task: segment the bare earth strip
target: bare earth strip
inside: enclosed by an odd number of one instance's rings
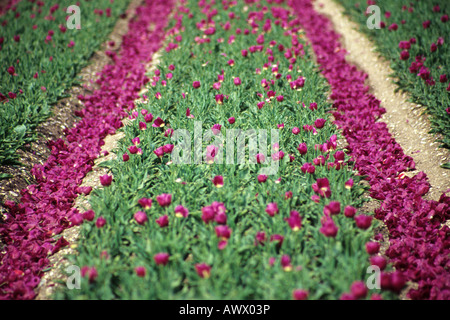
[[[416,164],[416,171],[405,173],[409,176],[413,176],[423,170],[429,179],[430,189],[425,198],[431,200],[438,200],[442,193],[447,191],[450,187],[450,170],[441,168],[440,165],[450,161],[450,151],[440,148],[435,136],[428,133],[431,129],[429,120],[425,112],[425,107],[409,102],[407,93],[395,93],[396,86],[390,76],[393,72],[388,62],[375,51],[375,45],[364,35],[358,31],[358,25],[344,15],[344,8],[331,0],[315,1],[314,6],[317,11],[327,16],[333,24],[335,31],[342,35],[340,41],[348,53],[347,60],[369,75],[367,82],[373,95],[381,101],[381,106],[385,108],[387,112],[381,117],[380,121],[385,122],[390,132],[403,149],[405,154],[411,156]]]

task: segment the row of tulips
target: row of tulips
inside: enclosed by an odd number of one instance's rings
[[[138,7],[134,18],[130,20],[128,33],[124,35],[120,52],[112,51],[111,62],[104,67],[96,82],[99,88],[90,95],[80,97],[86,108],[78,114],[81,118],[74,127],[65,130],[66,140],[50,141],[51,155],[44,164],[34,166],[32,171],[37,183],[22,190],[20,204],[7,200],[6,205],[9,209],[0,225],[0,234],[2,247],[0,251],[0,299],[33,299],[36,295],[35,291],[45,270],[49,268],[49,256],[69,244],[60,234],[65,229],[80,222],[79,211],[73,207],[74,201],[78,195],[87,195],[92,191],[92,187],[79,187],[87,172],[92,170],[94,160],[100,155],[101,147],[104,143],[103,138],[113,133],[123,125],[121,121],[127,114],[126,109],[139,97],[138,93],[149,79],[145,75],[145,65],[151,61],[151,57],[162,45],[167,19],[160,17],[167,17],[173,4],[169,1],[160,1],[148,0]],[[94,212],[84,212],[81,220],[94,220]],[[96,29],[86,29],[85,36],[95,36]],[[84,270],[92,280],[95,276],[95,269]],[[96,218],[96,227],[102,227],[107,221]],[[112,10],[114,12],[122,7],[123,3]]]
[[[328,121],[327,84],[317,70],[299,24],[301,20],[281,1],[180,1],[171,21],[164,53],[148,84],[148,91],[129,116],[131,124],[121,129],[125,135],[117,151],[118,159],[102,164],[111,170],[99,179],[104,188],[93,190],[90,198],[91,210],[73,215],[72,225],[81,225],[81,240],[77,254],[67,258],[82,269],[81,290],[60,289],[55,297],[62,299],[371,299],[393,298],[405,285],[401,273],[388,271],[387,260],[379,254],[381,234],[372,239],[376,222],[371,215],[359,212],[364,189],[360,184],[361,179],[348,164],[348,156],[337,148],[338,129]],[[246,163],[225,164],[218,161],[227,134],[233,129],[277,130],[280,139],[254,156],[246,149]],[[178,165],[172,157],[182,141],[178,129],[193,133],[199,126],[203,134],[212,132],[216,142],[201,142],[202,160]],[[383,291],[366,287],[367,269],[371,264],[380,268]],[[279,164],[276,174],[270,175],[259,172],[270,162]]]
[[[17,150],[36,139],[35,127],[51,115],[51,106],[60,98],[65,96],[65,90],[78,82],[77,74],[88,62],[93,53],[105,40],[119,17],[124,11],[129,1],[115,1],[106,0],[78,2],[80,10],[80,21],[74,19],[73,23],[80,23],[81,29],[71,29],[72,20],[67,21],[71,14],[66,13],[66,8],[76,3],[69,0],[63,1],[14,1],[6,5],[9,9],[0,19],[0,97],[1,112],[0,117],[0,165],[17,163],[18,159]]]
[[[449,15],[450,11],[450,3],[446,1],[406,1],[344,0],[338,2],[345,7],[347,14],[361,25],[361,29],[374,40],[380,53],[386,57],[391,63],[397,83],[400,89],[408,91],[411,95],[412,100],[427,107],[427,112],[431,115],[432,131],[443,136],[439,140],[445,148],[450,148],[450,72],[448,64],[450,57],[450,47],[447,36],[450,31]],[[378,5],[381,10],[381,29],[370,29],[365,25],[369,16],[365,11],[369,5]]]
[[[335,32],[329,19],[314,10],[310,0],[292,1],[292,4],[301,19],[307,35],[311,41],[323,73],[331,85],[335,122],[342,130],[348,144],[348,149],[356,168],[370,183],[370,197],[381,201],[380,206],[375,212],[375,217],[384,221],[389,231],[390,246],[386,252],[397,271],[402,273],[408,280],[416,284],[408,293],[408,297],[415,299],[450,299],[450,287],[448,269],[450,261],[450,229],[445,223],[450,217],[450,197],[443,193],[438,202],[423,199],[430,187],[425,174],[421,172],[410,178],[403,173],[416,168],[413,159],[405,154],[400,146],[390,134],[385,123],[380,121],[380,117],[385,111],[380,105],[380,101],[366,90],[365,83],[367,75],[345,60],[345,56],[340,49],[339,35]]]

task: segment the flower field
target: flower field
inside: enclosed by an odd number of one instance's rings
[[[352,0],[338,1],[346,8],[346,12],[362,26],[361,30],[365,32],[376,42],[378,50],[390,61],[399,88],[409,92],[413,101],[427,107],[434,133],[440,133],[443,137],[438,141],[446,148],[450,148],[450,102],[449,97],[450,85],[449,72],[447,64],[450,51],[446,36],[450,28],[448,24],[450,6],[448,2],[417,1],[409,3],[400,1],[368,1],[367,5],[379,5],[382,9],[382,14],[380,24],[381,29],[370,29],[366,27],[367,15],[363,13],[367,7],[364,1]]]
[[[64,278],[49,299],[244,300],[343,300],[450,299],[449,236],[450,198],[444,192],[438,200],[426,198],[430,186],[425,172],[409,175],[415,168],[414,159],[405,153],[382,121],[385,110],[364,82],[368,75],[347,61],[338,36],[327,18],[315,11],[310,0],[181,1],[142,0],[130,19],[119,50],[106,52],[110,60],[96,76],[95,88],[77,97],[85,108],[73,112],[79,118],[73,127],[64,129],[65,138],[47,142],[51,153],[46,162],[32,166],[33,183],[21,191],[20,200],[7,200],[0,226],[0,299],[35,299],[41,279],[49,270],[60,270]],[[63,30],[64,22],[57,27],[58,14],[65,18],[65,6],[57,7],[51,2],[13,1],[3,14],[9,21],[0,30],[2,42],[1,83],[2,103],[0,164],[17,161],[16,150],[37,138],[34,128],[51,114],[51,106],[76,80],[76,75],[95,49],[104,42],[130,1],[81,1],[82,21],[96,21],[77,30]],[[74,249],[64,259],[75,269],[76,290],[70,286],[65,266],[51,264],[51,257],[65,247]],[[55,19],[35,16],[46,25],[27,29],[19,18],[33,14],[39,7]],[[103,170],[96,178],[97,186],[80,186],[88,173]],[[120,133],[117,147],[105,152],[105,137]],[[73,243],[64,238],[63,232],[77,226],[78,240]],[[74,207],[77,197],[87,197],[89,207]],[[95,159],[114,153],[112,159],[98,164]],[[448,100],[448,91],[439,92],[441,104]],[[44,75],[29,67],[40,64]],[[445,136],[449,127],[438,126]],[[33,32],[45,40],[38,42]],[[20,33],[20,42],[12,40]]]

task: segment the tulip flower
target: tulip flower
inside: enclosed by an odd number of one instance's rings
[[[109,175],[104,175],[99,177],[100,181],[103,186],[107,186],[111,185],[113,177]]]
[[[308,296],[308,291],[300,289],[297,289],[293,291],[292,295],[294,300],[306,300]]]
[[[331,201],[329,204],[324,207],[324,214],[327,215],[335,215],[339,214],[341,210],[340,203],[341,202],[335,201]]]
[[[281,265],[284,271],[288,272],[293,270],[292,269],[291,259],[288,254],[287,256],[286,254],[281,257]]]
[[[168,226],[169,222],[168,216],[166,215],[165,215],[155,220],[158,225],[162,228]]]
[[[156,199],[158,203],[161,207],[166,207],[170,205],[171,203],[172,195],[170,194],[161,194],[156,197]]]
[[[368,292],[368,290],[364,282],[362,281],[357,281],[353,282],[350,289],[351,289],[351,294],[357,299],[361,299],[366,297]]]
[[[98,217],[100,218],[97,218],[96,225],[97,228],[102,228],[106,223],[106,219],[102,217]]]
[[[165,124],[163,120],[159,117],[157,117],[152,125],[152,127],[157,127],[155,128],[164,127],[165,125]]]
[[[338,229],[334,222],[331,218],[324,218],[322,222],[322,227],[318,230],[327,237],[334,237],[337,235]]]
[[[268,204],[265,210],[269,215],[269,216],[273,217],[274,215],[279,213],[279,209],[278,208],[277,203],[273,202]]]
[[[84,212],[82,216],[84,220],[91,221],[93,221],[95,216],[95,212],[93,210],[89,210],[85,212]]]
[[[233,79],[234,84],[237,86],[241,85],[241,79],[238,77],[237,77]]]
[[[177,205],[175,209],[175,216],[179,218],[186,218],[189,214],[189,213],[188,209],[181,205]]]
[[[259,231],[261,232],[257,232],[256,236],[255,237],[255,246],[258,246],[259,244],[264,245],[264,242],[268,239],[266,238],[266,234],[267,233]]]
[[[266,182],[267,178],[267,176],[265,175],[258,175],[257,179],[259,183],[263,183]]]
[[[159,147],[153,151],[155,154],[157,156],[161,158],[164,154],[164,150],[163,147]]]
[[[297,231],[299,231],[302,225],[302,220],[300,215],[297,211],[293,210],[292,212],[291,210],[290,217],[283,220],[287,221],[292,230],[296,232]]]
[[[142,198],[138,200],[139,205],[140,205],[145,209],[150,209],[152,205],[152,199],[148,198]]]
[[[141,266],[139,266],[135,268],[135,272],[138,277],[145,277],[146,273],[146,271],[145,267]]]
[[[371,216],[363,215],[359,215],[354,218],[356,223],[357,227],[366,230],[364,229],[368,229],[371,225],[371,224],[373,217]]]
[[[210,277],[211,270],[211,266],[210,266],[205,263],[199,263],[201,264],[196,264],[195,267],[197,273],[201,278],[205,278],[206,279]]]
[[[218,175],[220,176],[215,176],[212,181],[213,181],[213,183],[217,188],[221,188],[223,185],[223,176],[222,176]]]
[[[164,266],[168,264],[170,255],[169,254],[165,252],[161,252],[154,255],[153,258],[156,264],[158,265],[162,265]]]
[[[378,253],[380,249],[380,243],[376,242],[367,242],[365,246],[368,254],[373,255]]]
[[[346,217],[353,218],[355,216],[356,212],[356,208],[355,208],[351,206],[346,206],[344,210],[344,214]]]
[[[297,149],[301,155],[303,155],[307,153],[307,147],[306,143],[303,143],[299,144],[299,145]]]
[[[234,117],[230,117],[228,120],[229,124],[234,124],[235,122],[235,118]]]
[[[196,89],[200,87],[201,86],[200,81],[194,81],[193,83],[193,87]]]

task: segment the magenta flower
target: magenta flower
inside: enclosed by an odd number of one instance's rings
[[[75,46],[75,42],[71,40],[68,45],[68,48],[71,48]]]
[[[104,175],[99,177],[100,181],[100,182],[103,186],[107,186],[111,185],[113,178],[112,176],[108,175]]]
[[[306,300],[308,296],[308,291],[301,289],[297,289],[293,291],[292,295],[294,300]]]
[[[150,113],[149,113],[144,116],[144,120],[147,124],[148,123],[152,122],[153,118],[153,115]]]
[[[263,183],[266,182],[267,178],[267,177],[268,176],[264,175],[260,174],[262,175],[258,175],[257,179],[259,183]]]
[[[139,205],[140,205],[145,209],[150,209],[152,205],[152,199],[148,198],[140,198],[142,199],[138,200]]]
[[[256,157],[255,155],[257,163],[260,164],[265,162],[265,158],[264,154],[259,154],[261,153],[257,154]]]
[[[83,220],[83,216],[80,214],[74,214],[70,219],[70,223],[71,221],[72,225],[77,226],[82,224],[84,219]]]
[[[171,153],[173,151],[174,145],[172,144],[167,144],[163,146],[163,152],[166,153]]]
[[[292,268],[291,260],[290,256],[285,254],[281,258],[281,265],[283,269],[283,270],[287,272],[292,271],[293,266]]]
[[[376,242],[367,242],[365,246],[368,254],[373,255],[378,253],[380,249],[380,243]]]
[[[357,281],[353,282],[350,289],[351,289],[351,294],[357,299],[361,299],[366,297],[368,292],[368,290],[364,282],[362,281]]]
[[[15,73],[15,68],[12,66],[10,66],[7,70],[7,71],[10,75],[14,75]]]
[[[223,94],[219,94],[215,96],[215,99],[218,104],[223,104],[224,99],[224,95]]]
[[[271,242],[277,242],[277,246],[280,247],[282,246],[284,239],[283,235],[275,234],[271,236],[270,239]]]
[[[228,120],[229,124],[234,124],[235,122],[235,118],[234,117],[230,117]]]
[[[222,187],[224,183],[223,182],[223,176],[218,175],[220,176],[215,176],[212,181],[214,185],[218,188],[221,188]]]
[[[227,62],[229,66],[234,66],[234,61],[235,60],[231,59]]]
[[[96,223],[96,227],[98,228],[102,228],[106,223],[106,219],[102,217],[98,217],[100,218],[97,218]]]
[[[152,125],[152,127],[156,127],[156,128],[160,127],[164,127],[165,125],[164,121],[159,117],[157,117]]]
[[[145,224],[148,220],[148,218],[144,211],[139,211],[134,214],[134,218],[139,225],[141,225]]]
[[[172,195],[170,194],[161,194],[156,197],[156,199],[158,203],[161,207],[166,207],[170,205],[171,203]]]
[[[194,81],[193,83],[193,87],[196,89],[200,87],[201,85],[200,81]]]
[[[93,221],[95,216],[95,212],[93,210],[89,210],[85,212],[84,212],[82,216],[83,216],[83,219],[89,221]]]
[[[211,129],[214,135],[216,135],[220,133],[221,129],[222,126],[219,124],[214,124]]]
[[[298,127],[294,127],[292,130],[292,132],[294,135],[298,135],[300,133],[300,129]]]
[[[159,147],[153,151],[155,155],[161,158],[164,154],[164,149],[163,147]]]
[[[331,191],[329,187],[329,182],[327,178],[319,178],[321,179],[317,179],[317,182],[312,184],[312,187],[313,191],[319,194],[323,197],[325,197],[327,198],[331,196]]]
[[[299,145],[297,149],[301,155],[303,155],[307,153],[307,147],[306,143],[303,143],[299,144]]]
[[[269,215],[269,216],[273,217],[274,215],[279,213],[279,210],[276,202],[273,202],[268,204],[265,210]]]
[[[235,77],[233,80],[234,84],[237,86],[241,85],[241,79],[239,77]]]
[[[206,207],[202,207],[202,217],[201,217],[203,221],[207,224],[212,221],[214,220],[216,212],[212,206],[204,206]]]
[[[168,253],[162,252],[154,255],[153,258],[156,264],[159,265],[163,265],[163,266],[167,265],[167,264],[169,260],[170,255]]]
[[[169,222],[168,216],[166,215],[165,215],[155,220],[158,225],[162,228],[168,226]]]
[[[186,218],[189,214],[189,213],[188,209],[181,205],[177,205],[175,209],[175,216],[179,218]]]
[[[354,183],[353,179],[350,178],[346,183],[345,181],[345,187],[346,189],[350,189],[352,188]]]
[[[139,124],[139,129],[142,130],[146,130],[147,128],[147,126],[145,122],[140,121]]]
[[[359,215],[354,218],[356,223],[357,227],[361,229],[368,229],[371,225],[371,224],[373,217],[371,216],[363,215]]]
[[[322,118],[318,118],[320,119],[316,119],[314,123],[316,127],[316,128],[321,129],[319,128],[323,128],[324,125],[326,121],[326,120]]]
[[[335,201],[331,201],[329,204],[324,207],[324,211],[323,209],[325,215],[335,215],[339,214],[341,210],[340,203],[341,202]]]
[[[211,266],[210,266],[205,263],[199,263],[201,264],[196,264],[195,267],[197,274],[202,278],[206,278],[206,279],[210,277],[211,270]]]
[[[387,262],[385,258],[381,256],[371,256],[369,260],[371,265],[372,265],[376,266],[380,268],[380,270],[384,270],[386,268],[387,264]]]
[[[145,277],[146,273],[146,268],[142,266],[139,266],[135,268],[135,272],[138,277]]]
[[[338,229],[334,222],[331,218],[328,218],[324,217],[326,218],[322,220],[322,227],[318,230],[327,237],[334,237],[337,235]]]
[[[226,240],[230,238],[231,234],[231,230],[228,226],[224,225],[219,225],[221,226],[216,226],[215,229],[216,236],[222,240]]]
[[[346,206],[344,209],[344,214],[346,217],[353,218],[355,216],[356,212],[356,208],[355,208],[352,206]]]
[[[293,231],[299,231],[302,225],[302,220],[300,214],[296,211],[294,210],[290,212],[290,217],[288,218],[283,219],[288,222],[289,225]]]
[[[218,90],[221,88],[221,82],[215,82],[213,85],[213,89]]]
[[[266,237],[266,233],[261,231],[259,233],[258,231],[255,237],[255,246],[258,246],[259,244],[264,245],[264,243],[267,239]]]

